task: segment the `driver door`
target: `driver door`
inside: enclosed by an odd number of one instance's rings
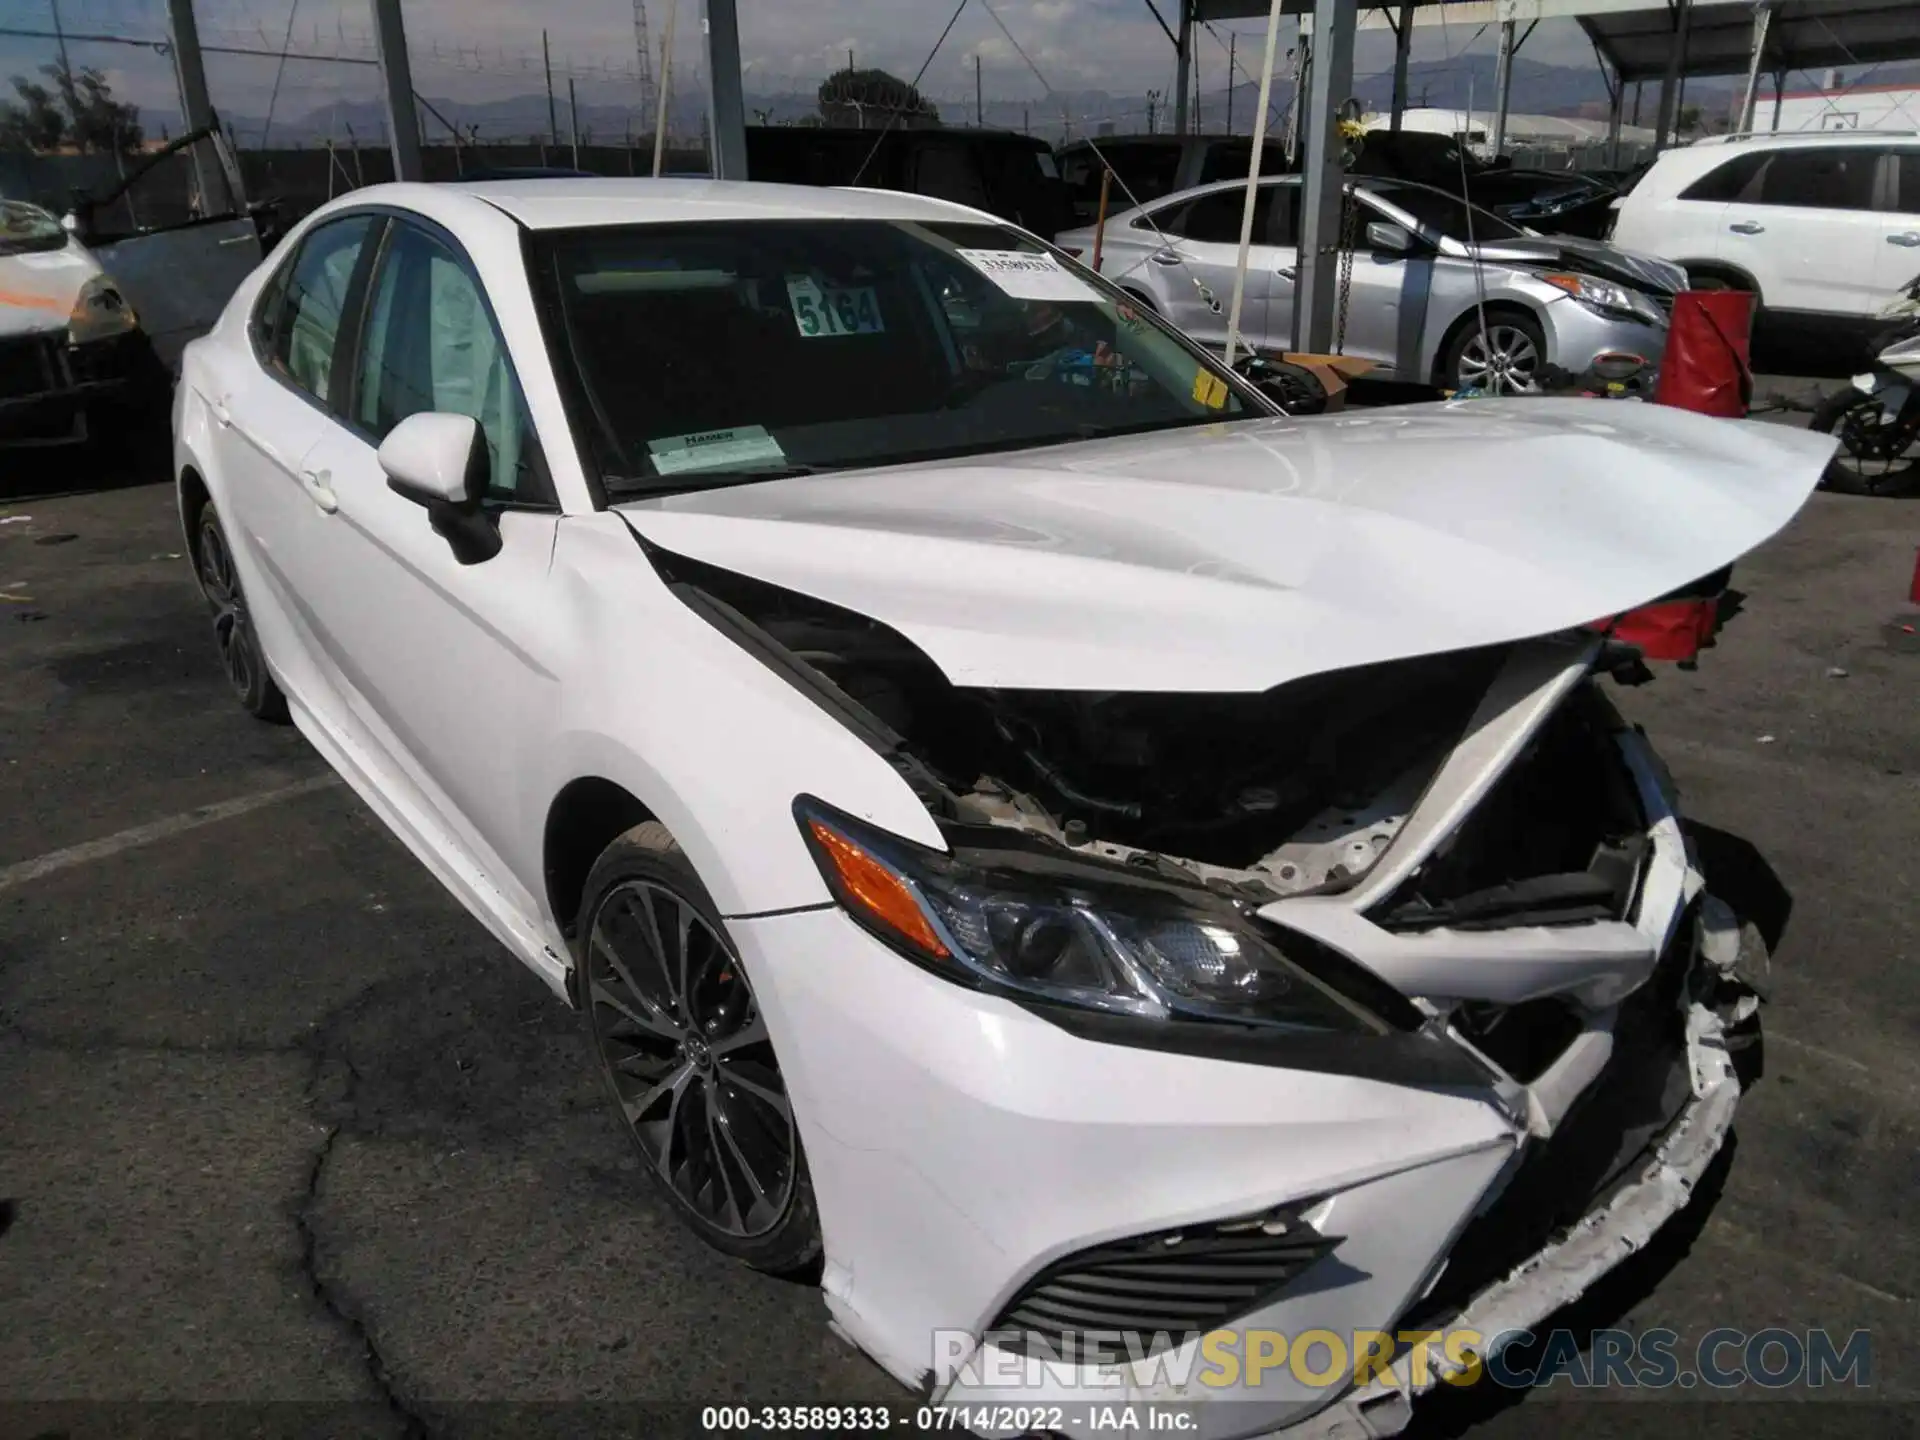
[[[555,623],[548,571],[560,515],[510,358],[476,273],[451,235],[398,218],[388,221],[369,281],[345,407],[304,461],[306,508],[301,534],[287,557],[345,711],[344,739],[440,832],[522,916],[535,917],[544,802],[521,782],[533,772],[524,757],[559,723],[555,652],[567,639]],[[421,411],[454,412],[479,420],[491,457],[487,507],[503,542],[498,554],[477,564],[461,564],[421,507],[390,490],[376,454],[379,443],[402,419]]]
[[[84,242],[127,297],[162,364],[173,373],[186,344],[210,329],[242,282],[259,264],[264,254],[256,224],[245,204],[238,169],[218,133],[195,141],[186,136],[152,158],[88,210]],[[196,164],[196,146],[206,163]]]

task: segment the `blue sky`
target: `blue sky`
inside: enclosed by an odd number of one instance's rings
[[[416,86],[427,95],[474,102],[542,89],[540,25],[545,23],[557,73],[575,78],[582,103],[629,103],[635,47],[631,0],[572,0],[542,7],[515,0],[406,0]],[[856,60],[911,77],[946,21],[955,0],[738,0],[749,91],[809,90],[853,50]],[[1141,92],[1171,88],[1172,51],[1143,0],[993,0],[1006,24],[1055,88]],[[197,0],[203,43],[278,52],[290,32],[294,52],[371,54],[369,0]],[[988,99],[1039,99],[1043,92],[979,3],[968,5],[922,87],[935,98],[972,101],[975,54],[979,54]],[[53,29],[54,4],[68,35],[99,34],[159,41],[166,33],[164,0],[0,0],[0,23],[20,29]],[[118,93],[158,113],[175,107],[170,62],[149,49],[72,41],[74,61],[107,70]],[[278,113],[301,116],[337,99],[373,98],[378,77],[371,67],[294,60],[279,75]],[[234,113],[262,114],[279,70],[277,59],[209,54],[208,69],[216,107]],[[1260,23],[1244,22],[1199,38],[1203,85],[1225,86],[1228,28],[1238,29],[1240,65],[1249,74],[1259,65]],[[1591,66],[1593,53],[1572,21],[1541,24],[1522,53],[1532,61]],[[1456,26],[1417,31],[1416,58],[1492,52],[1493,35]],[[679,0],[675,65],[690,84],[699,79],[699,0]],[[0,37],[0,77],[30,69],[53,55],[52,42]],[[1356,63],[1362,73],[1391,65],[1390,40],[1363,33]],[[655,46],[666,27],[671,0],[647,0]]]

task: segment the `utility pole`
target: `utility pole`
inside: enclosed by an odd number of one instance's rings
[[[549,135],[551,143],[557,147],[558,141],[557,114],[551,64],[548,31],[542,30],[543,62],[550,120]]]
[[[982,57],[977,51],[975,57],[976,81],[976,126],[984,128],[982,66]]]
[[[1231,136],[1234,132],[1233,122],[1234,96],[1237,73],[1237,31],[1229,31],[1229,42],[1228,84],[1226,102],[1226,133]]]
[[[579,152],[580,136],[577,97],[574,78],[570,76],[568,82],[570,109],[570,122],[572,165],[575,170],[579,169]]]
[[[637,61],[636,77],[638,81],[640,109],[645,112],[653,98],[654,76],[649,29],[645,0],[633,0],[633,15]],[[629,124],[629,150],[631,145]]]
[[[61,19],[59,0],[50,0],[50,5],[60,59],[61,68],[65,76],[71,78],[71,67]]]
[[[671,87],[674,36],[677,17],[678,0],[670,0],[669,14],[661,54],[661,62],[656,89],[656,109],[652,176],[657,179],[662,175],[667,132],[668,104]]]

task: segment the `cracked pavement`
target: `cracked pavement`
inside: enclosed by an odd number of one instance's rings
[[[649,1192],[609,1114],[576,1020],[454,904],[342,785],[330,784],[9,885],[6,867],[193,810],[326,774],[296,731],[252,723],[224,693],[165,487],[147,486],[0,505],[32,520],[0,528],[0,592],[32,601],[0,606],[0,1438],[162,1433],[411,1436],[693,1432],[701,1403],[895,1403],[912,1398],[829,1332],[816,1291],[751,1273],[695,1244]],[[1744,1107],[1725,1183],[1580,1315],[1590,1324],[1873,1329],[1875,1390],[1831,1405],[1577,1401],[1582,1432],[1614,1434],[1920,1434],[1912,1342],[1920,1274],[1913,1206],[1920,1170],[1920,640],[1897,629],[1920,532],[1920,502],[1819,498],[1791,531],[1737,571],[1747,608],[1701,666],[1622,697],[1671,761],[1694,816],[1757,845],[1793,894],[1794,912],[1774,968],[1766,1078]],[[1556,1435],[1572,1417],[1559,1390],[1531,1397],[1444,1395],[1418,1415],[1416,1434]]]

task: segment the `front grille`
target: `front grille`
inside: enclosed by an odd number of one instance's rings
[[[60,388],[62,373],[59,351],[62,347],[59,341],[38,335],[0,339],[0,399],[17,399],[43,394]]]
[[[1257,1309],[1340,1242],[1323,1236],[1294,1210],[1150,1235],[1091,1248],[1051,1265],[1019,1292],[990,1327],[1000,1348],[1023,1351],[1030,1337],[1042,1337],[1058,1356],[1075,1353],[1086,1332],[1119,1332],[1138,1336],[1145,1354],[1157,1333],[1177,1338],[1189,1332],[1210,1330]]]

